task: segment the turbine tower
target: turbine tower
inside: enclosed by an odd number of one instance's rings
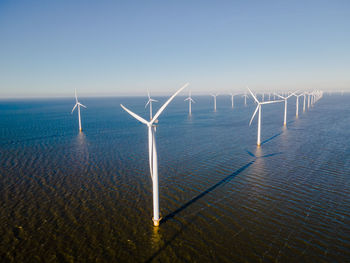
[[[249,126],[250,126],[258,110],[258,123],[257,140],[257,145],[260,146],[261,142],[261,105],[274,103],[281,102],[283,101],[281,100],[271,101],[259,102],[258,100],[251,90],[248,87],[249,92],[250,92],[254,99],[257,103],[258,104],[254,112],[250,121]]]
[[[232,93],[228,94],[231,96],[231,100],[232,110],[234,107],[234,96],[236,96]]]
[[[244,104],[246,107],[247,103],[247,98],[248,96],[245,91],[245,94],[241,97],[244,97]]]
[[[277,96],[283,99],[285,103],[284,112],[284,126],[286,126],[287,120],[287,102],[288,98],[292,96],[293,94],[292,92],[291,94],[285,97],[278,94],[276,94]]]
[[[214,101],[214,112],[216,112],[216,97],[219,95],[217,94],[211,94],[212,97],[213,95]]]
[[[148,134],[149,156],[149,161],[152,181],[153,187],[153,222],[154,226],[159,226],[159,224],[161,219],[159,213],[159,195],[158,172],[158,166],[156,146],[155,137],[155,123],[159,122],[157,120],[160,115],[168,105],[175,97],[178,94],[185,88],[190,84],[187,83],[172,95],[162,106],[153,117],[150,121],[147,121],[141,117],[131,111],[121,104],[121,107],[128,113],[143,124],[147,125],[148,129]]]
[[[184,100],[185,101],[187,101],[188,99],[189,103],[189,115],[191,115],[191,105],[192,101],[194,104],[195,102],[191,97],[191,89],[189,92],[189,97]]]
[[[76,89],[75,90],[75,95],[76,103],[73,108],[71,113],[72,115],[76,107],[78,108],[78,112],[79,126],[79,131],[82,132],[81,120],[80,107],[81,106],[85,108],[88,108],[82,104],[78,101]]]
[[[150,95],[148,88],[147,90],[148,96],[148,100],[145,106],[145,109],[149,104],[150,108],[150,121],[152,118],[152,102],[158,102],[158,101],[151,98]]]

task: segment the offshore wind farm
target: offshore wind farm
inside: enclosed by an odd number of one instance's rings
[[[206,2],[180,1],[174,2],[66,1],[47,2],[39,0],[26,2],[0,1],[0,181],[0,262],[348,262],[350,258],[350,103],[349,52],[350,4],[346,1],[256,1]]]
[[[79,261],[119,259],[124,262],[201,260],[238,261],[276,260],[283,262],[293,259],[302,261],[345,260],[350,253],[348,243],[349,235],[347,195],[350,190],[347,177],[350,173],[347,133],[350,107],[348,94],[326,94],[296,118],[294,102],[288,106],[288,127],[283,126],[284,102],[264,105],[261,119],[263,130],[260,147],[256,145],[256,122],[249,127],[249,120],[257,106],[253,97],[249,96],[245,107],[243,96],[237,96],[233,111],[230,96],[218,96],[217,112],[212,111],[212,97],[191,95],[196,101],[189,117],[186,98],[188,91],[184,90],[172,101],[158,118],[157,129],[150,127],[152,134],[157,133],[157,153],[153,152],[145,133],[147,129],[133,120],[118,104],[124,104],[140,114],[145,123],[150,113],[144,106],[148,98],[81,98],[82,103],[89,105],[89,111],[84,112],[84,131],[78,132],[77,116],[71,116],[69,109],[73,100],[67,99],[1,102],[2,137],[1,142],[2,195],[3,204],[1,212],[2,253],[2,258],[23,261],[34,255],[43,261],[48,257],[58,260],[73,258]],[[159,169],[159,210],[153,215],[154,205],[152,185],[157,168]],[[160,106],[167,101],[167,97],[154,97]],[[159,168],[156,163],[150,162],[150,156],[158,154]]]

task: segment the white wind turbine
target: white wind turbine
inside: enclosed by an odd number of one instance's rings
[[[303,103],[303,112],[305,112],[306,106],[306,92],[304,92],[303,95],[304,96]]]
[[[147,90],[148,96],[148,100],[145,106],[145,109],[149,104],[150,108],[150,121],[152,118],[152,102],[158,102],[158,101],[151,98],[150,95],[148,88]]]
[[[243,94],[244,100],[244,104],[246,107],[247,103],[247,99],[248,95],[247,96],[246,91],[244,95]]]
[[[269,104],[273,103],[282,102],[282,100],[268,101],[263,102],[259,102],[258,100],[251,90],[248,88],[249,91],[254,99],[257,103],[258,104],[255,111],[254,112],[250,121],[249,126],[250,126],[257,112],[258,111],[259,111],[258,116],[258,123],[257,140],[257,145],[260,146],[261,142],[261,105],[265,104]]]
[[[292,94],[296,97],[296,117],[298,117],[299,111],[299,97],[304,95],[302,94],[304,93],[302,93],[298,95],[295,93]]]
[[[172,95],[161,107],[150,121],[147,121],[141,117],[131,111],[121,104],[121,107],[132,116],[148,127],[148,134],[149,156],[149,162],[151,175],[153,186],[153,220],[154,226],[158,226],[161,219],[159,215],[159,197],[158,174],[158,166],[156,146],[155,137],[155,127],[154,123],[158,123],[157,119],[167,106],[175,97],[180,92],[190,84],[186,82],[186,84]]]
[[[287,120],[287,99],[293,95],[293,93],[292,93],[286,97],[282,96],[278,94],[276,94],[277,96],[283,99],[285,103],[284,112],[284,126],[286,126]]]
[[[76,89],[75,90],[75,95],[76,103],[73,108],[71,113],[73,114],[74,111],[76,107],[78,107],[78,111],[79,127],[79,131],[82,132],[81,119],[80,110],[80,106],[85,107],[83,108],[88,108],[82,104],[78,101]]]
[[[228,94],[231,96],[231,100],[232,110],[234,107],[234,96],[236,96],[232,93]]]
[[[216,97],[219,95],[217,94],[211,94],[212,97],[213,95],[214,101],[214,112],[216,112]]]
[[[184,100],[184,101],[188,100],[189,102],[189,115],[191,115],[191,105],[192,101],[194,103],[196,102],[192,99],[191,95],[191,91],[189,91],[189,97]]]

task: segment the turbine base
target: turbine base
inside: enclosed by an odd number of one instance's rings
[[[158,227],[162,218],[161,217],[157,220],[153,218],[152,219],[153,223],[155,227]]]

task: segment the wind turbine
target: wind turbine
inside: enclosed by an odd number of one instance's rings
[[[303,93],[304,98],[303,103],[303,112],[305,112],[306,104],[306,92]]]
[[[234,96],[236,96],[232,93],[228,94],[232,97],[231,98],[232,110],[234,107]]]
[[[213,95],[214,101],[214,112],[216,112],[216,97],[219,95],[217,94],[211,94],[212,97]]]
[[[195,102],[191,97],[191,91],[189,91],[189,97],[184,100],[184,101],[188,100],[189,102],[189,115],[191,115],[191,105],[192,101],[194,104]]]
[[[287,99],[293,95],[293,93],[291,93],[291,94],[285,97],[278,94],[276,94],[277,96],[283,99],[285,103],[284,112],[284,126],[286,126],[287,116]]]
[[[148,129],[148,136],[149,154],[149,158],[150,172],[152,180],[153,186],[153,220],[154,226],[158,226],[161,219],[159,215],[159,196],[158,173],[158,166],[156,146],[155,137],[155,127],[156,127],[154,123],[158,122],[158,118],[160,115],[168,105],[175,97],[178,94],[185,88],[190,84],[186,82],[186,84],[172,95],[162,106],[153,117],[150,121],[147,121],[141,117],[131,111],[121,104],[121,107],[128,113],[143,124],[147,125]]]
[[[258,124],[257,141],[257,145],[260,146],[261,142],[261,105],[274,103],[283,101],[281,100],[271,101],[259,102],[258,100],[251,90],[248,88],[249,91],[254,99],[257,103],[258,104],[254,112],[250,121],[249,126],[250,126],[257,112],[258,111],[259,111],[258,116]]]
[[[80,106],[85,107],[83,108],[88,108],[82,104],[78,101],[76,89],[75,90],[75,95],[76,103],[73,108],[71,113],[72,115],[76,107],[78,108],[78,112],[79,126],[79,131],[82,132],[81,119],[80,110]]]
[[[298,95],[295,93],[292,94],[296,97],[296,117],[298,117],[299,109],[299,97],[303,95],[303,93],[302,93]]]
[[[244,104],[246,107],[247,103],[247,99],[248,95],[247,96],[246,91],[244,95],[243,94],[244,100]]]
[[[149,104],[150,106],[150,121],[152,118],[152,102],[158,102],[158,101],[151,98],[150,95],[148,88],[147,90],[148,96],[148,100],[145,106],[145,109]]]

